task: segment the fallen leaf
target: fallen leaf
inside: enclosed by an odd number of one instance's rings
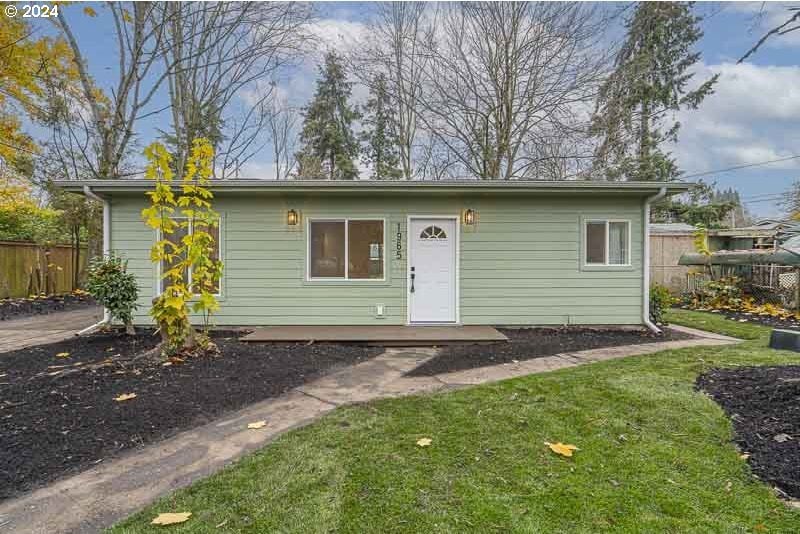
[[[564,444],[560,442],[554,443],[545,442],[545,446],[546,445],[554,452],[560,455],[567,457],[572,457],[575,450],[579,450],[576,446],[569,444]]]
[[[248,429],[259,429],[265,427],[268,423],[264,420],[263,420],[255,422],[251,423],[250,422],[247,426]]]
[[[133,399],[137,397],[137,393],[126,393],[118,396],[114,398],[115,401],[120,402]]]
[[[750,456],[750,454],[748,453],[744,453],[739,455],[740,459],[745,460],[747,460]]]
[[[191,512],[183,512],[179,513],[162,513],[155,517],[151,522],[151,524],[158,525],[169,525],[181,523],[188,521],[188,520],[192,514]]]
[[[779,443],[783,443],[792,439],[790,435],[783,433],[779,434],[778,434],[773,437],[773,440]]]
[[[430,446],[432,442],[432,438],[421,438],[415,443],[419,446],[422,447]]]
[[[61,353],[57,353],[56,356],[58,358],[66,358],[70,356],[70,353],[68,352],[59,352]]]

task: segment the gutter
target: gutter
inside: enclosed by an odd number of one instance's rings
[[[108,199],[101,197],[94,193],[89,185],[83,185],[83,191],[84,195],[91,199],[102,203],[103,209],[103,255],[107,257],[110,253],[111,228],[110,209],[110,203]],[[110,324],[111,320],[110,312],[108,308],[104,308],[104,312],[103,319],[97,323],[81,330],[77,334],[78,336],[92,333],[104,325]]]
[[[643,282],[642,286],[643,290],[642,298],[643,302],[642,321],[645,326],[655,333],[661,333],[661,329],[650,321],[649,310],[650,300],[649,296],[650,288],[650,238],[649,234],[650,224],[650,207],[651,203],[656,202],[664,198],[667,193],[667,186],[662,186],[658,193],[645,198],[643,209]]]

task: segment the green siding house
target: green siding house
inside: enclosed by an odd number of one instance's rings
[[[222,310],[214,317],[217,325],[411,325],[444,324],[483,325],[650,325],[647,312],[648,276],[648,204],[667,195],[687,191],[688,184],[648,182],[517,181],[497,182],[474,181],[406,182],[382,181],[289,181],[227,180],[213,183],[214,207],[221,215],[218,243],[224,269],[219,295]],[[125,256],[141,287],[137,323],[149,324],[148,307],[160,288],[159,268],[150,261],[149,252],[156,236],[141,220],[140,212],[147,204],[144,192],[153,185],[145,180],[101,180],[59,183],[63,188],[104,201],[104,247]]]

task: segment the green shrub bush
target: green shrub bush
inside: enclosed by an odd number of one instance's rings
[[[650,319],[655,324],[664,324],[664,314],[669,307],[676,301],[667,288],[659,284],[653,284],[650,288]]]
[[[133,312],[137,309],[136,301],[138,297],[138,290],[135,277],[132,273],[127,272],[127,261],[112,253],[105,257],[94,259],[90,264],[88,271],[87,290],[95,299],[99,303],[109,310],[112,319],[123,323],[128,334],[134,334],[133,321]]]

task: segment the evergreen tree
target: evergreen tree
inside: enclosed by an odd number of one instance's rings
[[[307,179],[357,179],[358,170],[354,161],[358,154],[358,142],[352,130],[352,122],[358,118],[358,113],[348,103],[352,90],[352,83],[347,81],[345,69],[341,58],[333,51],[326,53],[324,65],[320,70],[320,75],[313,100],[305,109],[304,123],[300,138],[302,146],[297,155],[299,177]]]
[[[362,122],[367,128],[360,136],[363,143],[362,152],[362,161],[372,167],[372,179],[382,180],[400,178],[403,174],[399,166],[398,138],[396,133],[394,111],[386,86],[386,78],[382,73],[375,77],[370,97],[364,109],[365,115]]]
[[[600,139],[595,170],[609,179],[656,180],[671,180],[679,176],[679,170],[668,152],[663,149],[664,142],[676,142],[680,125],[669,116],[682,109],[696,109],[705,97],[711,94],[718,76],[714,76],[689,92],[687,86],[693,75],[690,71],[691,67],[700,60],[700,53],[693,51],[693,46],[703,36],[699,26],[701,18],[693,15],[691,3],[677,2],[639,2],[632,15],[626,22],[627,36],[616,56],[614,71],[601,87],[591,127],[592,133]]]
[[[749,213],[742,205],[737,191],[731,188],[723,191],[715,189],[710,185],[701,181],[684,198],[670,199],[653,206],[651,214],[654,222],[679,222],[716,229],[738,226],[745,226],[751,222]]]

